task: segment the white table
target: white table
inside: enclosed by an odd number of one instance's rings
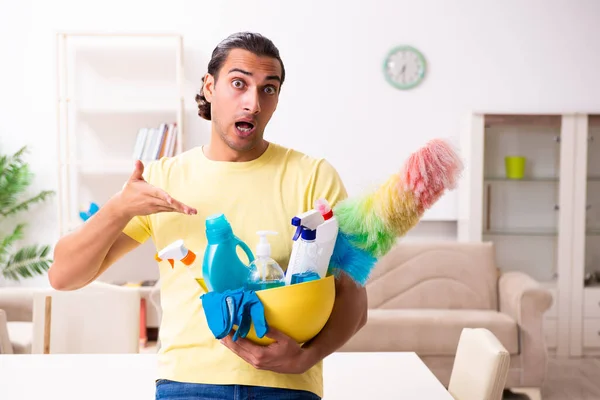
[[[128,354],[106,355],[91,354],[71,355],[41,355],[0,355],[0,399],[15,400],[58,399],[63,400],[104,400],[108,399],[147,400],[153,399],[155,394],[154,381],[156,370],[156,354]],[[415,353],[335,353],[324,361],[324,400],[372,399],[433,400],[452,400],[451,396]]]
[[[386,353],[335,353],[324,360],[324,400],[358,399],[362,400],[373,399],[398,400],[453,400],[453,398],[435,376],[415,353],[390,352]]]

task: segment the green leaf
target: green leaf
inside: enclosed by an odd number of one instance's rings
[[[0,222],[13,215],[29,210],[31,206],[44,201],[55,192],[46,190],[34,195],[26,195],[27,190],[32,182],[34,176],[31,172],[29,166],[23,159],[28,147],[24,146],[12,155],[0,155]],[[0,275],[7,279],[18,280],[22,278],[29,278],[43,273],[48,270],[52,261],[49,257],[50,246],[31,245],[16,250],[16,243],[25,237],[25,223],[16,224],[11,234],[0,238]]]
[[[14,243],[23,238],[24,232],[25,224],[18,224],[15,228],[13,232],[9,235],[0,240],[0,265],[4,264],[10,254],[10,252]]]
[[[48,270],[52,262],[51,258],[49,257],[50,251],[50,246],[41,246],[34,245],[20,248],[8,261],[2,269],[2,276],[7,279],[17,280],[20,278],[28,278],[42,274]]]
[[[4,249],[8,248],[16,242],[22,239],[24,235],[24,229],[26,225],[23,223],[17,225],[14,229],[12,233],[5,237],[0,240],[0,253]]]
[[[19,212],[28,210],[30,205],[46,200],[50,196],[54,194],[54,191],[43,191],[35,196],[31,198],[13,206],[5,211],[0,210],[0,215],[4,216],[8,216],[13,215]]]
[[[6,210],[14,207],[19,202],[19,198],[27,189],[31,183],[33,176],[29,169],[29,167],[21,158],[27,148],[23,148],[11,156],[4,156],[0,158],[0,213],[4,214]]]

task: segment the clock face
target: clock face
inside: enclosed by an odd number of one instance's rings
[[[390,51],[384,61],[384,73],[387,80],[391,85],[399,89],[405,90],[413,88],[420,84],[424,78],[426,70],[426,61],[422,54],[415,48],[408,46],[399,46]]]

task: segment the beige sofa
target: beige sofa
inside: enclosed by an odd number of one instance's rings
[[[367,286],[369,302],[369,315],[367,324],[340,351],[415,351],[444,385],[448,386],[462,328],[488,328],[509,351],[511,356],[506,388],[528,388],[539,392],[546,374],[547,354],[543,331],[543,314],[551,306],[552,298],[550,293],[527,275],[519,272],[500,273],[495,264],[494,246],[490,243],[443,242],[439,243],[401,243],[379,261]]]

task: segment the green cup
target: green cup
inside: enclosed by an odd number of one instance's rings
[[[525,168],[526,162],[526,158],[521,156],[506,156],[505,159],[506,177],[509,179],[523,179],[524,175]]]

